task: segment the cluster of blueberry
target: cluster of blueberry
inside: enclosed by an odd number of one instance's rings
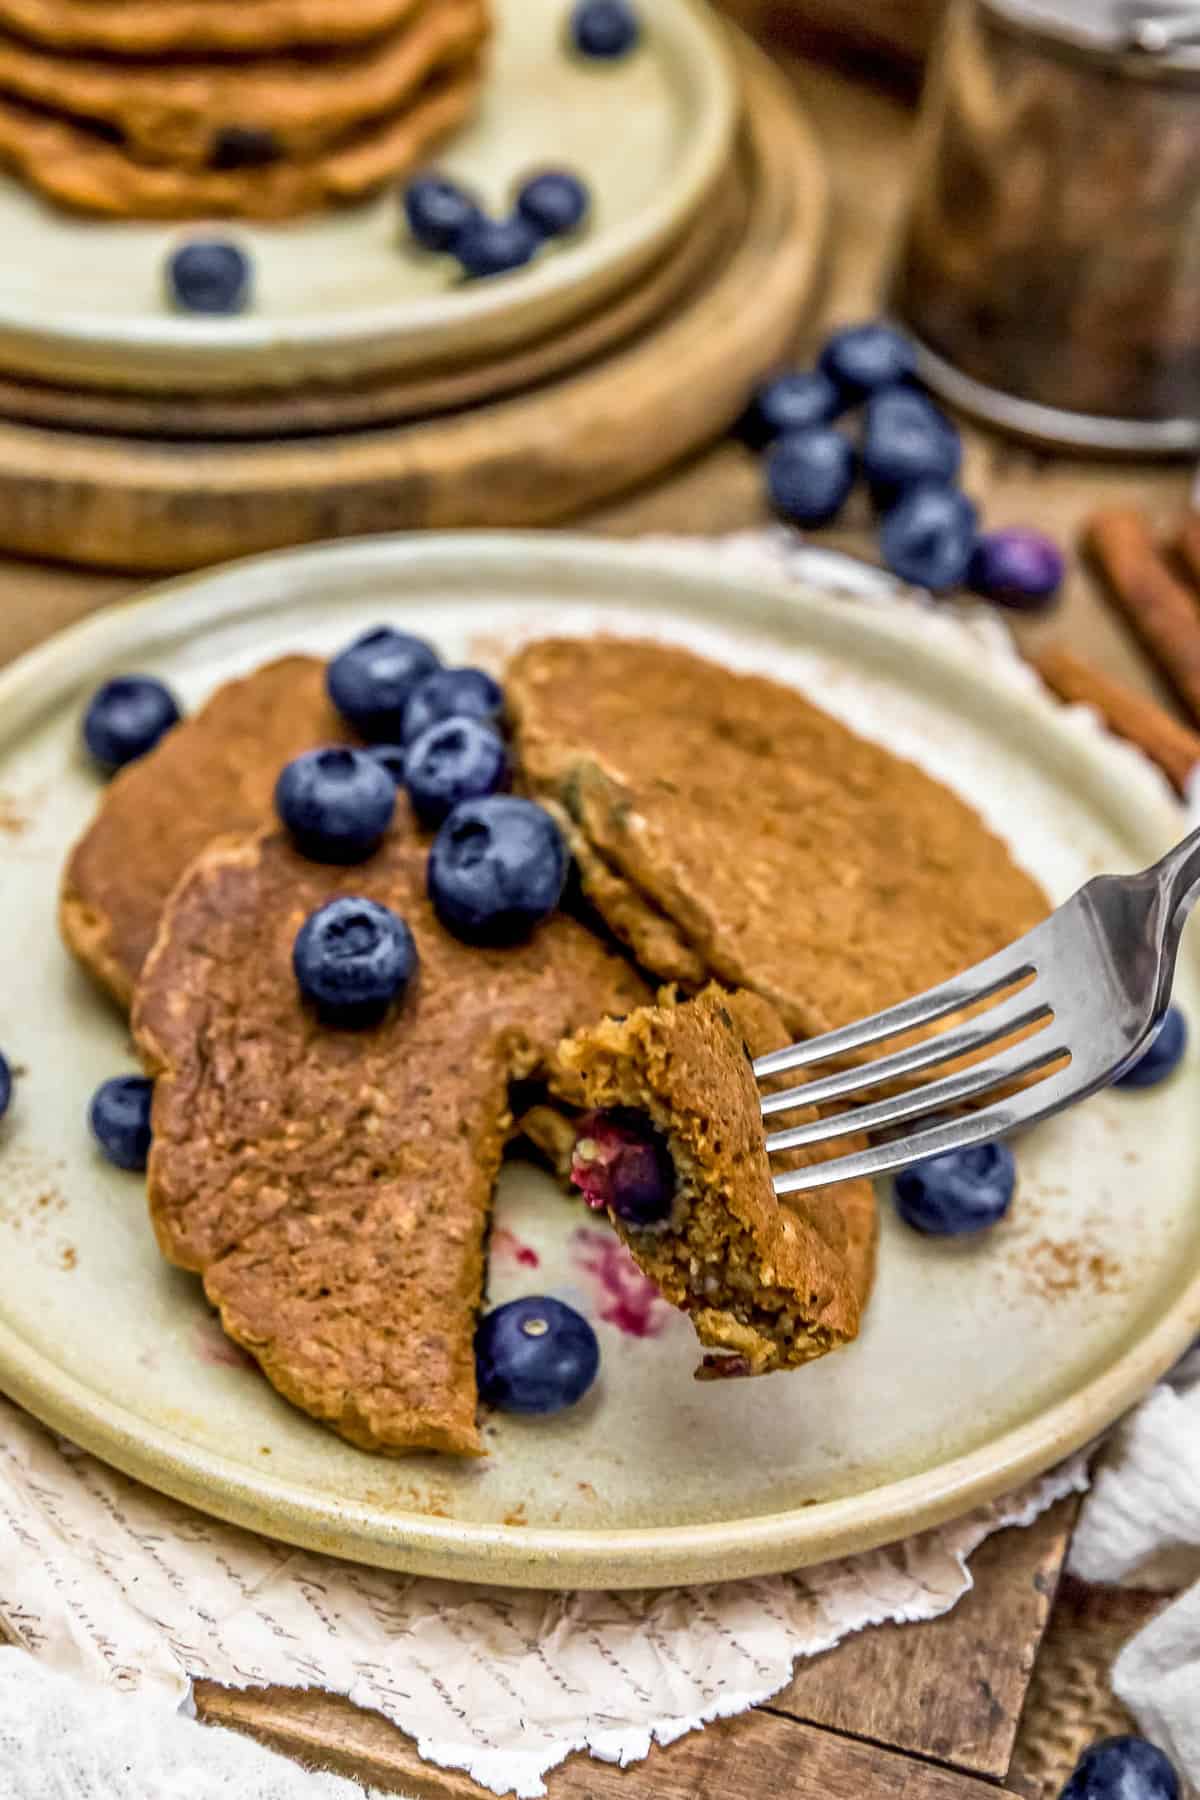
[[[901,579],[939,594],[967,584],[989,600],[1030,611],[1051,603],[1064,577],[1063,557],[1053,542],[1038,531],[1019,529],[980,533],[976,506],[958,487],[963,451],[958,431],[918,384],[914,351],[908,338],[882,322],[871,322],[840,330],[826,342],[813,369],[789,371],[770,379],[754,394],[741,422],[741,435],[753,449],[765,452],[765,480],[772,507],[783,520],[809,529],[827,525],[840,514],[861,471],[880,522],[880,547],[884,564]],[[858,446],[834,422],[859,407],[864,411]]]
[[[430,174],[413,181],[403,193],[403,207],[412,239],[427,250],[454,255],[469,278],[484,278],[512,271],[528,264],[547,241],[579,231],[591,206],[585,183],[567,171],[549,170],[531,178],[520,187],[512,213],[501,219],[490,218],[476,199],[445,177]],[[213,316],[231,316],[247,310],[253,294],[253,264],[247,251],[232,239],[196,237],[178,246],[168,257],[165,276],[168,299],[176,310]],[[582,58],[614,63],[630,54],[641,40],[640,20],[629,0],[577,0],[568,18],[567,45]]]
[[[582,227],[590,207],[590,197],[584,182],[566,170],[547,170],[528,178],[517,190],[513,209],[505,218],[490,218],[476,198],[444,175],[425,175],[410,183],[402,200],[412,240],[429,251],[452,255],[469,278],[486,278],[513,271],[528,264],[548,241],[575,233]]]

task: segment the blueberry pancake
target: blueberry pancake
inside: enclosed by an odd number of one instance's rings
[[[280,1393],[365,1449],[478,1453],[474,1337],[492,1192],[505,1142],[513,1133],[509,1083],[543,1075],[561,1038],[609,1014],[630,1012],[650,997],[639,975],[581,925],[556,913],[523,943],[503,948],[468,947],[438,924],[426,892],[426,850],[394,834],[370,861],[350,869],[305,862],[281,835],[267,834],[213,844],[192,866],[170,901],[137,994],[133,1027],[148,1073],[156,1077],[148,1202],[161,1250],[172,1262],[199,1273],[227,1332],[256,1358]],[[357,1031],[323,1025],[301,999],[292,959],[296,936],[307,916],[341,893],[381,903],[405,920],[415,942],[419,970],[402,1003],[379,1024]]]
[[[60,898],[60,927],[69,948],[122,1006],[128,1007],[140,969],[153,944],[163,906],[174,885],[196,855],[220,834],[256,828],[270,819],[275,782],[284,765],[303,750],[347,740],[347,730],[325,696],[325,665],[315,658],[292,656],[267,664],[248,677],[223,685],[197,715],[173,728],[152,751],[120,772],[107,787],[94,820],[68,857]]]
[[[319,50],[334,45],[364,41],[400,26],[420,6],[422,0],[254,0],[251,5],[242,0],[0,0],[0,26],[31,41],[63,50],[137,56],[262,52],[308,45]]]
[[[733,673],[684,650],[660,644],[596,637],[536,641],[514,657],[504,681],[525,788],[560,818],[580,869],[584,891],[613,932],[658,976],[696,988],[710,977],[760,994],[775,1009],[790,1037],[814,1036],[916,994],[1006,945],[1045,916],[1048,901],[967,803],[922,770],[856,734],[794,690],[758,676]]]
[[[640,1009],[624,1020],[605,1019],[559,1046],[551,1079],[553,1093],[584,1111],[576,1124],[571,1176],[592,1206],[607,1213],[643,1270],[669,1301],[689,1315],[706,1355],[700,1377],[755,1375],[802,1365],[855,1338],[873,1279],[876,1229],[875,1197],[868,1181],[847,1183],[782,1202],[774,1196],[751,1060],[789,1041],[772,1008],[755,995],[708,988],[695,1000]],[[778,1169],[823,1160],[836,1151],[820,1147],[777,1159]],[[788,1123],[816,1116],[798,1109]]]
[[[16,101],[115,131],[120,147],[134,160],[203,172],[266,167],[278,161],[305,161],[376,124],[397,118],[430,77],[479,54],[489,29],[486,0],[430,0],[397,30],[377,40],[320,57],[286,52],[252,58],[153,62],[56,54],[0,31],[0,92]]]

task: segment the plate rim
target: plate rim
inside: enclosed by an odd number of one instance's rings
[[[542,1588],[610,1588],[675,1584],[779,1572],[887,1543],[955,1517],[1020,1485],[1095,1438],[1182,1355],[1200,1327],[1200,1260],[1191,1277],[1152,1327],[1133,1333],[1107,1366],[1080,1388],[949,1462],[860,1494],[758,1516],[707,1523],[604,1531],[487,1524],[329,1501],[298,1484],[258,1475],[94,1395],[0,1320],[0,1380],[6,1393],[38,1418],[121,1471],[205,1512],[261,1534],[371,1565],[446,1578]],[[472,585],[536,564],[544,586],[584,574],[597,585],[648,579],[666,606],[677,593],[685,608],[728,622],[730,604],[755,600],[755,618],[785,629],[798,608],[819,619],[833,648],[866,641],[877,656],[902,655],[928,679],[970,700],[1001,729],[1036,738],[1085,793],[1105,800],[1133,841],[1164,849],[1180,835],[1182,810],[1150,781],[1114,788],[1105,744],[1074,732],[1042,690],[992,684],[963,646],[922,639],[915,650],[902,613],[811,590],[803,583],[647,557],[637,544],[557,533],[455,533],[381,536],[267,554],[171,580],[96,612],[0,670],[0,748],[124,651],[148,652],[242,618],[288,610],[295,575],[322,580],[386,573],[398,583]]]
[[[732,153],[740,112],[740,90],[734,61],[732,33],[701,0],[655,0],[654,37],[662,39],[664,53],[680,59],[694,104],[693,131],[671,181],[640,213],[525,270],[456,292],[452,308],[443,294],[331,316],[271,320],[255,313],[219,320],[176,314],[106,321],[98,330],[94,313],[68,313],[48,328],[37,320],[35,303],[18,310],[0,291],[0,366],[12,374],[128,390],[292,386],[307,380],[340,381],[389,370],[414,369],[452,357],[465,344],[497,352],[561,326],[641,272],[683,231],[718,180]],[[203,221],[157,222],[181,235],[198,230]],[[242,238],[255,224],[232,220],[224,229]]]

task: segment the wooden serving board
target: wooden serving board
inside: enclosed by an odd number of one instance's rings
[[[759,53],[743,43],[739,48],[748,123],[737,155],[743,213],[723,254],[708,253],[708,265],[692,288],[622,345],[570,374],[542,381],[512,398],[453,414],[380,429],[281,442],[223,443],[142,440],[0,421],[0,550],[101,567],[167,572],[317,539],[398,529],[550,524],[656,475],[726,430],[755,380],[784,357],[815,299],[828,222],[829,184],[819,140],[784,82]]]

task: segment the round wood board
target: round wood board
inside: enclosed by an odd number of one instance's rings
[[[536,385],[607,352],[663,316],[695,288],[715,262],[724,258],[744,228],[749,198],[744,159],[739,157],[721,178],[690,228],[648,272],[625,292],[552,336],[498,356],[462,360],[408,375],[385,376],[352,387],[313,386],[286,391],[261,390],[244,394],[146,394],[70,388],[0,376],[0,418],[75,431],[185,440],[260,439],[362,429],[474,406]]]
[[[502,663],[510,648],[543,634],[611,632],[670,641],[812,693],[852,728],[919,763],[973,803],[1057,903],[1095,871],[1144,867],[1180,835],[1184,817],[1150,768],[980,655],[978,637],[944,617],[920,630],[911,610],[715,570],[704,553],[663,564],[642,548],[547,533],[398,536],[295,552],[200,575],[95,616],[0,674],[0,791],[22,828],[4,840],[0,904],[0,1043],[21,1071],[0,1135],[0,1388],[55,1429],[139,1479],[261,1533],[369,1562],[457,1579],[564,1588],[708,1581],[792,1568],[902,1537],[1010,1490],[1102,1431],[1184,1351],[1200,1325],[1200,1048],[1171,1082],[1139,1094],[1112,1089],[1022,1135],[1013,1212],[994,1232],[949,1242],[910,1232],[882,1191],[879,1277],[859,1340],[805,1370],[740,1384],[696,1382],[697,1342],[687,1315],[664,1309],[634,1334],[620,1328],[627,1267],[608,1275],[604,1235],[542,1170],[514,1156],[500,1176],[489,1258],[488,1304],[540,1292],[569,1300],[593,1318],[602,1347],[603,1379],[586,1403],[555,1418],[488,1417],[485,1459],[368,1456],[287,1404],[253,1369],[229,1355],[196,1279],[164,1263],[148,1223],[144,1182],[102,1161],[87,1134],[87,1104],[98,1082],[130,1065],[126,1026],[58,941],[56,899],[65,850],[93,815],[101,785],[79,750],[79,713],[97,682],[133,666],[168,682],[191,712],[223,681],[290,650],[326,656],[381,619],[431,635],[446,660]],[[1200,1018],[1200,936],[1185,937],[1175,998]]]
[[[163,571],[195,567],[251,552],[379,530],[547,525],[649,478],[729,427],[754,381],[786,355],[815,296],[829,212],[829,185],[821,149],[808,120],[767,60],[747,47],[742,52],[748,125],[740,150],[749,197],[739,237],[690,294],[614,353],[515,397],[444,417],[377,430],[262,444],[156,442],[0,423],[0,547],[12,553],[102,567]]]
[[[20,182],[0,175],[0,231],[9,250],[0,287],[0,367],[12,375],[104,390],[216,392],[324,381],[345,383],[513,349],[548,335],[619,294],[661,256],[700,210],[729,159],[737,121],[737,93],[724,30],[703,0],[655,0],[640,47],[629,57],[608,64],[573,56],[564,47],[564,0],[494,0],[495,30],[478,111],[438,152],[436,162],[500,213],[523,178],[552,157],[583,175],[593,196],[589,226],[510,277],[465,283],[454,259],[422,252],[406,239],[393,186],[366,203],[271,226],[240,224],[228,228],[251,253],[255,272],[254,305],[239,317],[217,319],[172,311],[163,297],[162,270],[171,245],[195,226],[89,219],[45,205]]]

